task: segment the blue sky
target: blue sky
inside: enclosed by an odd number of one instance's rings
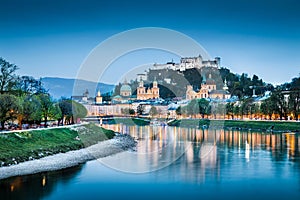
[[[222,65],[237,73],[245,72],[251,75],[256,74],[267,82],[276,84],[289,81],[300,73],[300,3],[296,0],[254,0],[250,1],[242,0],[178,1],[164,0],[140,1],[134,0],[120,1],[112,0],[108,1],[60,0],[10,0],[4,1],[0,0],[1,9],[0,16],[0,56],[20,67],[19,73],[40,77],[50,76],[75,78],[81,64],[93,48],[112,35],[134,28],[147,27],[160,27],[172,29],[183,33],[194,39],[202,45],[212,57],[218,56],[222,58]],[[171,54],[154,55],[148,54],[147,60],[138,57],[140,64],[149,63],[149,59],[155,62],[166,62],[173,58]],[[110,74],[105,82],[114,82],[120,79]],[[128,62],[120,67],[130,70],[131,66]]]

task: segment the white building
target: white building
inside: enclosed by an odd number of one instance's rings
[[[203,67],[210,67],[219,68],[220,66],[220,61],[221,61],[220,57],[217,57],[213,60],[203,60],[202,56],[200,55],[196,57],[184,57],[180,59],[180,63],[169,62],[165,64],[154,64],[152,70],[171,69],[173,70],[184,71],[188,69],[196,68],[199,69]]]

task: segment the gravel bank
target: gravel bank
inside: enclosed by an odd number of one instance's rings
[[[104,141],[86,148],[78,150],[61,153],[35,160],[23,162],[16,165],[9,166],[5,167],[0,167],[0,179],[4,179],[10,177],[24,175],[33,174],[41,172],[58,170],[78,165],[79,164],[87,162],[87,161],[112,155],[126,150],[134,150],[136,145],[136,141],[132,137],[128,135],[116,135],[113,139]]]

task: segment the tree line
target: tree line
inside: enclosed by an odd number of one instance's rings
[[[181,106],[176,109],[176,114],[178,115],[194,117],[210,118],[237,119],[242,119],[246,118],[250,119],[279,120],[299,120],[300,112],[300,77],[291,79],[293,80],[289,83],[285,83],[281,85],[274,88],[269,97],[264,99],[265,100],[258,101],[253,97],[242,97],[239,101],[226,103],[220,102],[211,102],[205,99],[194,99],[185,106]]]
[[[22,129],[24,124],[28,125],[29,127],[36,124],[40,124],[43,122],[45,127],[47,127],[49,120],[56,120],[58,125],[71,124],[76,123],[77,119],[87,116],[87,111],[84,106],[70,99],[61,99],[57,101],[52,98],[48,91],[43,88],[41,80],[37,80],[29,76],[20,76],[15,73],[19,68],[15,65],[10,63],[4,59],[0,57],[0,127],[2,130],[8,128],[15,128]],[[13,123],[17,121],[17,124]]]

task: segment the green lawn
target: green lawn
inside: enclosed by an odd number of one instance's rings
[[[0,166],[4,166],[21,162],[46,156],[61,152],[68,152],[66,151],[81,149],[81,148],[95,144],[100,141],[110,139],[114,137],[114,131],[104,129],[93,124],[86,124],[88,125],[79,126],[76,128],[64,128],[35,130],[31,131],[18,132],[14,132],[4,133],[0,134]]]

